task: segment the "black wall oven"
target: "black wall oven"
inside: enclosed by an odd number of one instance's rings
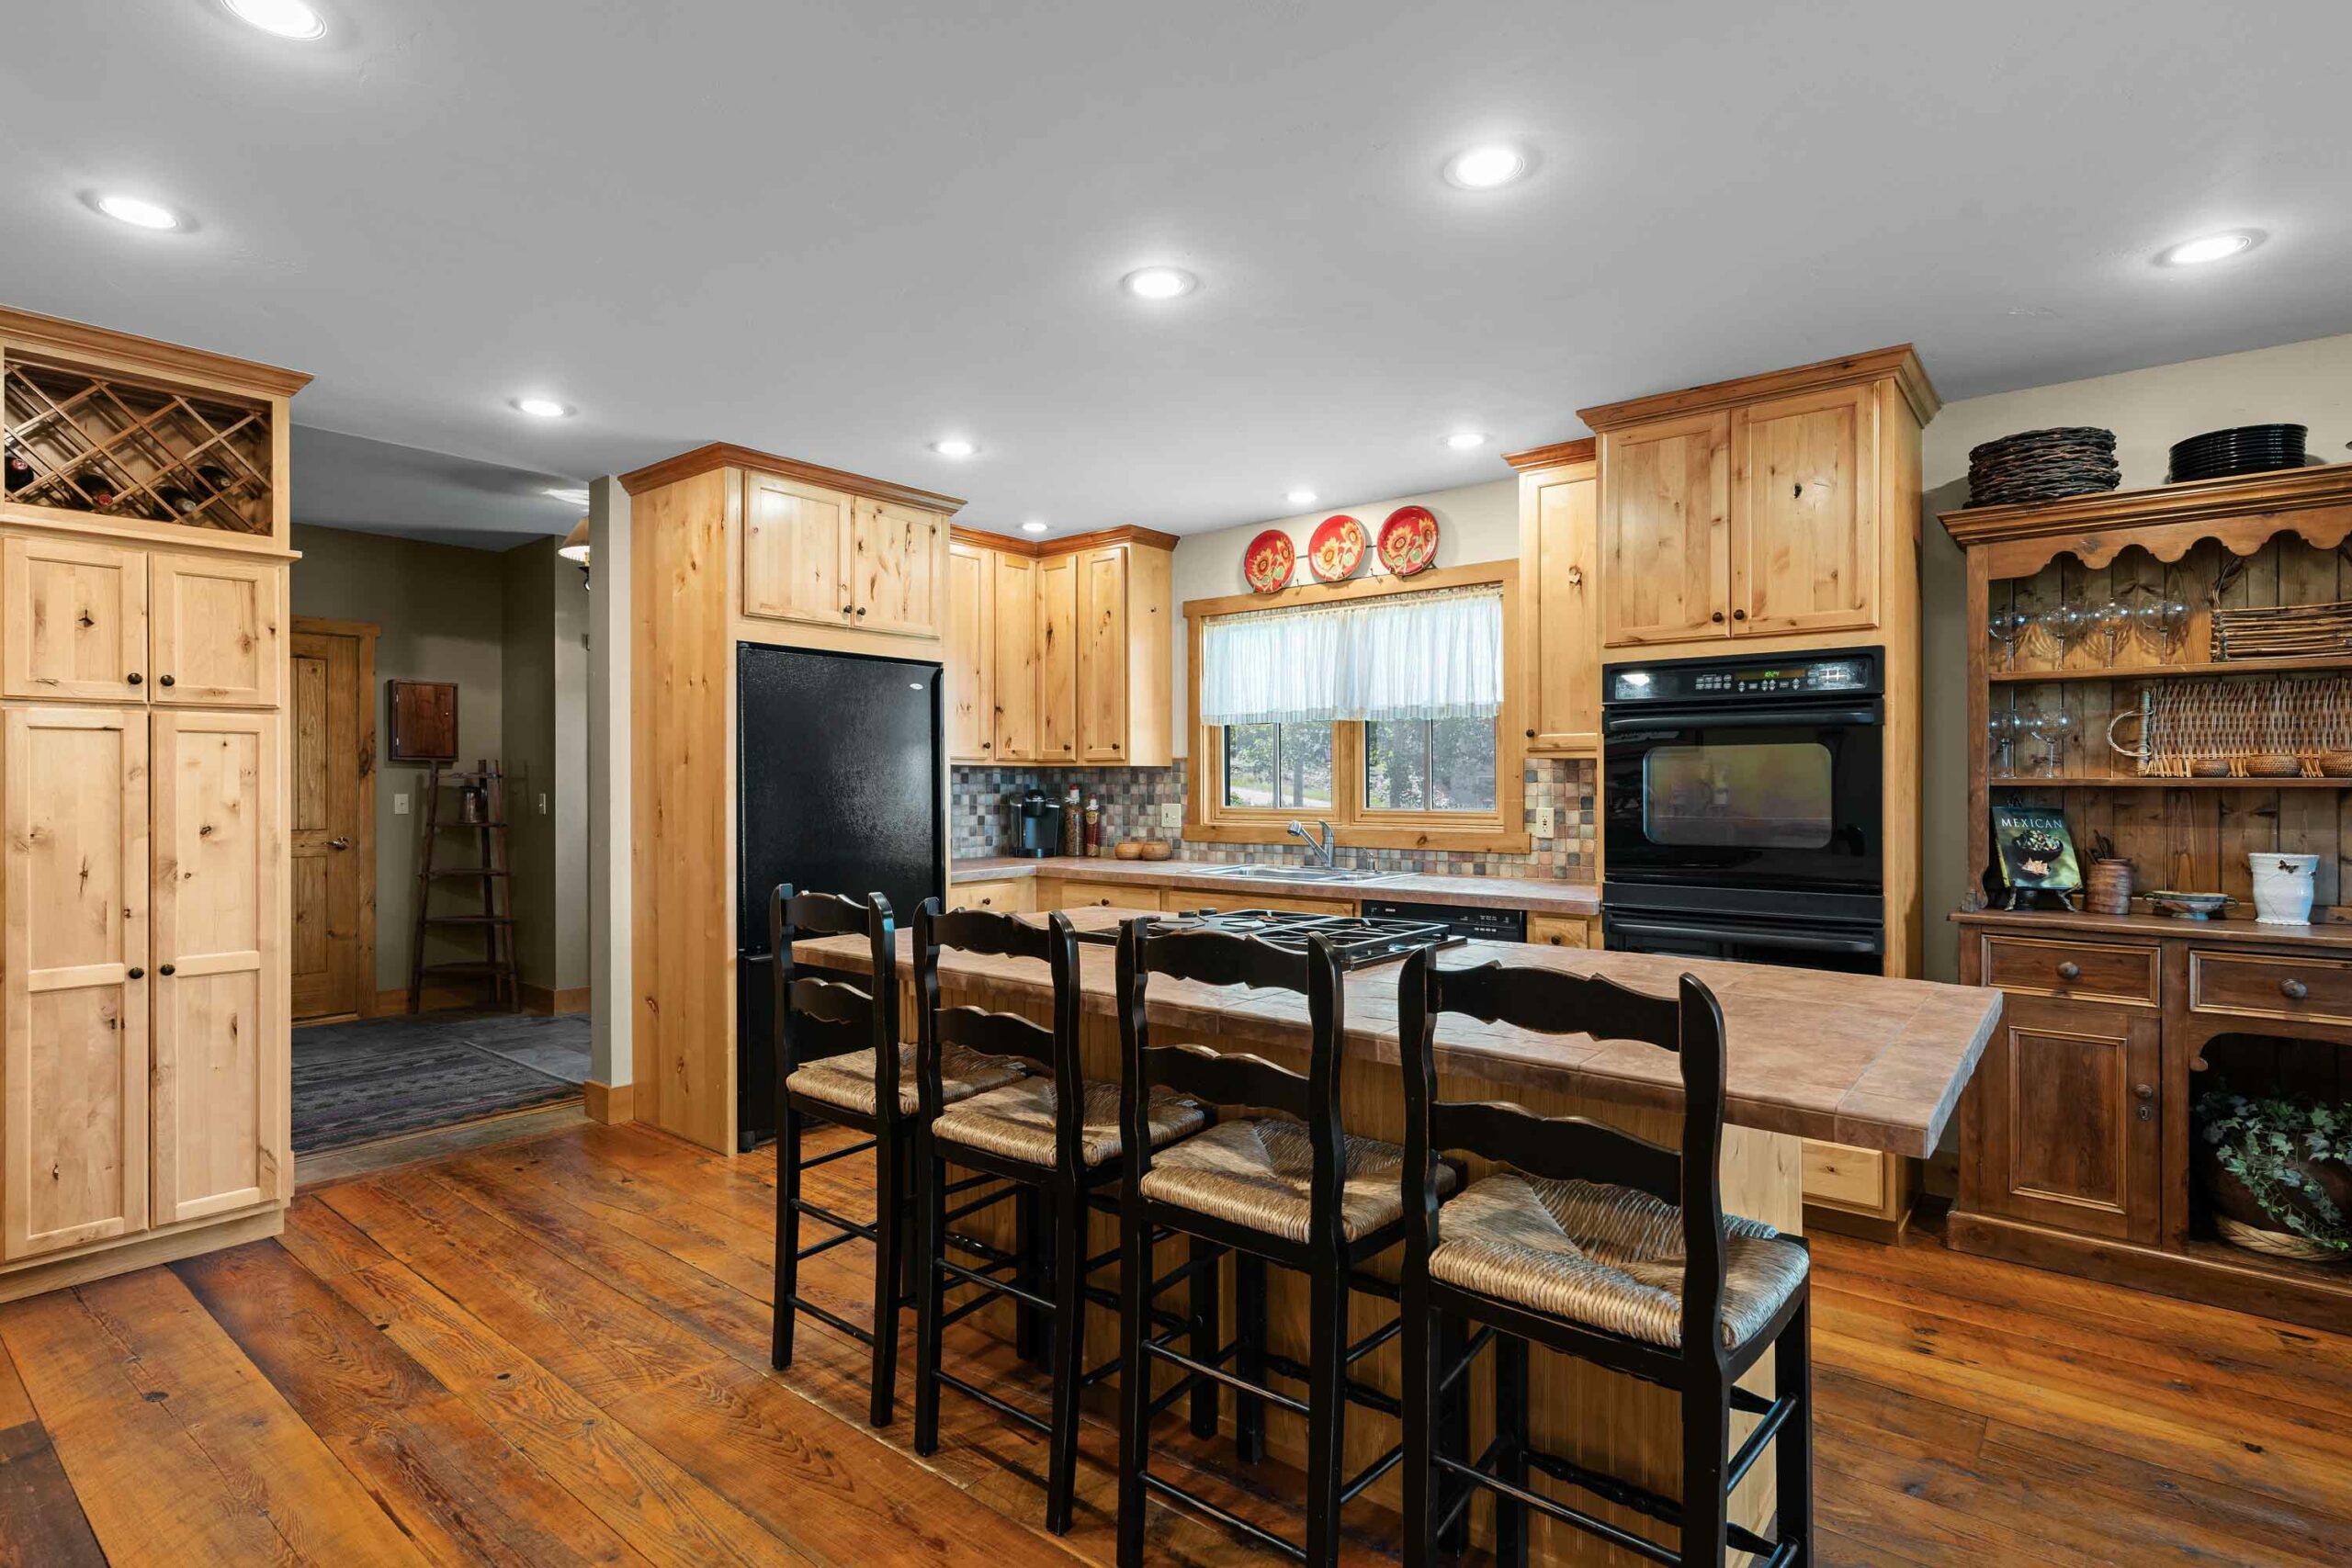
[[[1879,648],[1610,665],[1603,670],[1604,938],[1609,948],[1876,972],[1883,953],[1883,652]]]

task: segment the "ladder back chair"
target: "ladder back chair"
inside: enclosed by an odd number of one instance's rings
[[[1722,1212],[1720,1167],[1724,1086],[1724,1021],[1713,994],[1688,974],[1671,998],[1640,993],[1602,977],[1495,963],[1445,971],[1426,950],[1408,957],[1400,980],[1400,1035],[1407,1118],[1405,1317],[1423,1331],[1405,1335],[1406,1562],[1417,1568],[1434,1560],[1437,1536],[1481,1490],[1496,1496],[1497,1562],[1510,1568],[1527,1562],[1531,1510],[1660,1563],[1718,1568],[1735,1548],[1767,1568],[1809,1562],[1812,1461],[1807,1250],[1803,1240]],[[1679,1148],[1667,1147],[1579,1116],[1541,1116],[1518,1106],[1440,1100],[1433,1036],[1445,1012],[1546,1033],[1635,1040],[1679,1054],[1684,1100]],[[1528,1428],[1531,1343],[1679,1393],[1683,1442],[1681,1495],[1672,1498],[1533,1448]],[[1497,1430],[1484,1455],[1448,1450],[1430,1414],[1441,1393],[1491,1343]],[[1727,1522],[1730,1495],[1769,1447],[1773,1450],[1780,1511],[1775,1540]],[[1662,1523],[1679,1544],[1672,1549],[1531,1489],[1532,1471]],[[1452,1151],[1481,1156],[1497,1168],[1442,1203],[1437,1158]],[[1431,1315],[1478,1325],[1458,1361],[1431,1354]],[[1770,1351],[1777,1396],[1769,1400],[1736,1385]],[[1737,1452],[1726,1457],[1734,1411],[1759,1417]]]
[[[778,1109],[776,1242],[772,1364],[780,1369],[791,1365],[796,1318],[803,1312],[871,1347],[869,1421],[886,1427],[893,1416],[900,1312],[912,1303],[910,1238],[913,1221],[914,1128],[921,1111],[911,1055],[902,1050],[893,913],[879,892],[865,902],[833,894],[798,893],[788,884],[776,886],[770,897]],[[858,1238],[875,1245],[872,1325],[858,1325],[799,1293],[797,1269],[804,1259]],[[875,1154],[876,1219],[865,1224],[802,1196],[805,1172],[870,1150]],[[792,945],[802,939],[864,935],[869,942],[871,976],[865,987],[797,969]],[[1023,1070],[1019,1062],[972,1055],[956,1058],[943,1096],[957,1100],[1014,1080]],[[805,1158],[805,1127],[812,1120],[865,1134],[865,1140]],[[832,1232],[805,1249],[798,1243],[803,1215]]]
[[[1118,1371],[1116,1356],[1091,1370],[1083,1365],[1088,1303],[1116,1309],[1118,1295],[1089,1284],[1093,1274],[1120,1258],[1119,1248],[1087,1256],[1089,1213],[1114,1213],[1124,1128],[1117,1084],[1086,1082],[1080,1059],[1080,947],[1069,918],[1055,911],[1041,924],[979,909],[943,913],[935,897],[918,908],[914,925],[920,1099],[918,1184],[922,1191],[914,1448],[924,1456],[937,1450],[940,1391],[950,1388],[1048,1438],[1046,1528],[1066,1534],[1072,1516],[1080,1393]],[[1026,1358],[1043,1328],[1049,1338],[1050,1410],[1043,1418],[942,1368],[944,1328],[998,1300],[1014,1301]],[[971,1006],[943,1008],[940,961],[943,951],[1033,960],[1046,964],[1052,982],[1051,1024]],[[1034,1068],[1029,1077],[949,1104],[942,1065],[960,1055],[1023,1061]],[[1212,1119],[1208,1107],[1164,1095],[1148,1109],[1148,1136],[1158,1145],[1198,1131]],[[1016,1246],[1006,1250],[954,1233],[953,1224],[1009,1199],[1016,1201]],[[1006,1185],[951,1207],[949,1201],[968,1184],[947,1181],[950,1162]],[[1034,1241],[1041,1205],[1050,1237],[1040,1270]],[[948,1309],[945,1295],[957,1287],[978,1287],[978,1294]],[[950,1258],[951,1247],[978,1256],[977,1268]]]
[[[1117,992],[1124,1068],[1123,1302],[1122,1450],[1118,1559],[1121,1568],[1142,1563],[1148,1495],[1175,1502],[1290,1558],[1322,1566],[1338,1561],[1340,1509],[1403,1457],[1400,1443],[1351,1478],[1343,1474],[1345,1405],[1351,1401],[1396,1417],[1400,1403],[1350,1374],[1359,1359],[1397,1335],[1396,1320],[1351,1344],[1348,1339],[1351,1289],[1395,1299],[1395,1290],[1360,1272],[1363,1264],[1402,1239],[1402,1148],[1344,1133],[1340,1099],[1343,1001],[1340,965],[1327,939],[1316,935],[1296,953],[1255,938],[1198,928],[1156,931],[1148,917],[1125,924],[1118,942]],[[1194,1390],[1194,1431],[1213,1433],[1218,1388],[1234,1390],[1238,1451],[1246,1462],[1262,1456],[1267,1404],[1305,1418],[1308,1438],[1305,1547],[1149,1472],[1149,1422],[1188,1385]],[[1151,977],[1284,989],[1306,998],[1311,1039],[1307,1071],[1191,1043],[1155,1043],[1147,1012]],[[1155,1333],[1149,1320],[1153,1239],[1170,1229],[1236,1258],[1236,1338],[1214,1353],[1177,1351],[1174,1333]],[[1305,1274],[1309,1284],[1309,1359],[1303,1364],[1266,1349],[1266,1268],[1269,1263]],[[1208,1130],[1157,1151],[1144,1134],[1147,1096],[1167,1090],[1263,1113],[1222,1120]],[[1186,1379],[1153,1399],[1151,1371],[1162,1361],[1181,1368]],[[1304,1400],[1268,1386],[1268,1373],[1307,1385]]]

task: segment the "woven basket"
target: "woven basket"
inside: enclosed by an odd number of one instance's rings
[[[2258,658],[2342,655],[2352,651],[2352,601],[2327,604],[2214,610],[2211,618],[2211,657],[2217,661]]]
[[[2154,777],[2323,776],[2320,759],[2327,753],[2352,750],[2352,676],[2181,681],[2143,690],[2141,706],[2119,716],[2109,724],[2109,739],[2118,752],[2136,759],[2140,774]],[[2125,746],[2114,732],[2129,718],[2142,723],[2138,746]],[[2264,759],[2263,773],[2248,768],[2252,759]],[[2280,764],[2288,759],[2296,765],[2290,774]]]
[[[2330,1263],[2345,1261],[2337,1252],[2291,1233],[2259,1228],[2218,1213],[2212,1219],[2218,1235],[2225,1241],[2243,1249],[2265,1255],[2309,1262]]]

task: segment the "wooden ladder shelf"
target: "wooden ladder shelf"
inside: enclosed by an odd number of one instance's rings
[[[519,979],[515,952],[503,774],[496,763],[484,759],[473,772],[454,771],[435,762],[428,777],[407,1011],[419,1013],[427,976],[490,979],[493,999],[519,1011]],[[483,960],[426,963],[427,931],[435,927],[452,932],[479,928],[484,939]],[[477,888],[481,908],[463,912],[435,913],[431,895],[437,880]],[[476,839],[477,864],[437,865],[444,829],[470,830]],[[479,790],[476,820],[445,819],[440,811],[446,790],[452,786]]]

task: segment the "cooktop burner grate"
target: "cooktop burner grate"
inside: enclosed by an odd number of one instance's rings
[[[1323,935],[1330,941],[1343,971],[1400,961],[1416,949],[1457,947],[1466,940],[1434,922],[1387,917],[1330,915],[1272,909],[1241,909],[1229,911],[1206,910],[1154,919],[1151,929],[1155,934],[1185,930],[1212,930],[1258,938],[1287,952],[1305,952],[1309,935]],[[1080,941],[1104,944],[1116,943],[1116,928],[1079,932]]]

